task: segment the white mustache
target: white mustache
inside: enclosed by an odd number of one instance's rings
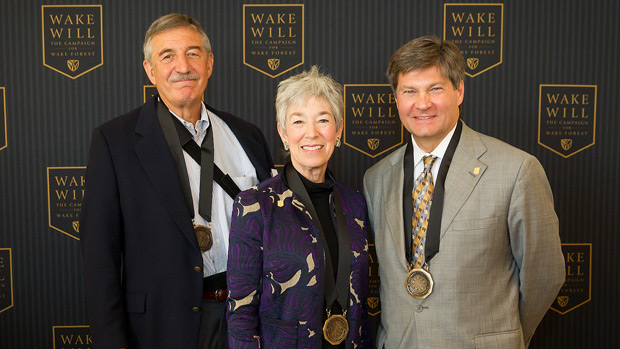
[[[180,74],[172,75],[168,80],[170,83],[175,82],[189,80],[197,80],[201,77],[199,75],[190,73],[185,73],[187,74]]]

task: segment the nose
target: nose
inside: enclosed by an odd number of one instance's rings
[[[417,98],[416,101],[416,108],[420,110],[425,110],[429,108],[430,108],[431,104],[430,97],[428,93],[420,93]]]
[[[190,65],[188,57],[184,55],[180,55],[178,59],[177,60],[176,68],[177,72],[182,73],[189,73],[190,71]]]
[[[305,136],[308,138],[314,138],[317,134],[317,127],[316,123],[313,122],[309,122],[307,127],[306,129]]]

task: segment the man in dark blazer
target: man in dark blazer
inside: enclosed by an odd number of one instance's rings
[[[406,44],[393,55],[388,71],[401,121],[412,137],[408,144],[398,149],[368,170],[364,179],[364,188],[381,274],[380,298],[382,306],[381,323],[377,336],[377,347],[382,348],[526,348],[535,330],[563,284],[565,271],[552,195],[544,170],[535,157],[494,138],[475,132],[460,120],[459,107],[463,100],[465,62],[456,44],[433,37],[421,37]]]
[[[84,285],[94,348],[225,348],[228,340],[225,318],[226,283],[225,278],[232,199],[229,191],[244,190],[271,176],[273,163],[262,132],[255,126],[227,113],[205,106],[201,101],[214,65],[208,37],[198,22],[186,15],[170,14],[157,19],[146,32],[144,69],[159,93],[138,109],[105,123],[94,130],[88,164],[84,204],[80,219]],[[198,150],[198,158],[184,147],[193,142]],[[223,176],[216,175],[218,167]]]

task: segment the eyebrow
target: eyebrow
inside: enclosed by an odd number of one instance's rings
[[[160,56],[166,53],[173,52],[173,50],[169,48],[168,48],[161,50],[158,54],[158,56]]]
[[[424,87],[428,87],[426,88],[434,87],[440,85],[445,85],[446,83],[447,82],[439,81],[434,81],[425,86],[421,86]],[[416,89],[416,86],[403,84],[399,89]]]
[[[164,49],[158,53],[158,56],[160,56],[166,53],[170,53],[169,52],[173,53],[175,51],[171,48],[166,48]],[[195,49],[202,51],[203,47],[198,45],[194,45],[196,46],[191,46],[187,47],[186,51],[192,50]]]

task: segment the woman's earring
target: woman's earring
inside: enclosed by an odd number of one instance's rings
[[[337,137],[335,140],[335,145],[336,147],[340,147],[341,145],[340,137]]]
[[[284,150],[287,151],[289,150],[289,146],[288,141],[284,141],[283,144],[284,146]]]

